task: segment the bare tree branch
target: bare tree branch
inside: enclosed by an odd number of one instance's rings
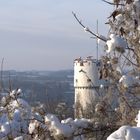
[[[140,65],[136,64],[133,62],[128,58],[124,55],[123,56],[124,58],[128,60],[131,64],[137,67],[140,67]]]
[[[106,39],[101,37],[93,32],[83,24],[82,23],[78,18],[76,14],[73,12],[72,13],[73,15],[80,25],[85,29],[86,29],[87,33],[88,32],[99,39],[105,42],[108,40]]]
[[[3,70],[4,58],[2,58],[1,65],[1,78],[0,76],[1,82],[1,86],[0,84],[1,88],[0,86],[1,89],[0,89],[2,92],[4,88],[3,79]]]
[[[111,2],[105,1],[107,0],[102,0],[102,1],[107,3],[111,5],[114,5],[119,6],[117,5],[126,6],[123,4],[118,4],[120,3],[116,4]]]

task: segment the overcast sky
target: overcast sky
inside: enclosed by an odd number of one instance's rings
[[[76,12],[79,18],[82,19],[82,22],[93,30],[96,30],[96,24],[97,18],[99,21],[99,32],[105,36],[108,32],[108,26],[104,24],[107,20],[107,18],[110,14],[111,10],[111,6],[105,3],[100,0],[0,0],[0,62],[4,57],[4,69],[27,70],[48,70],[73,69],[73,60],[80,56],[85,57],[90,55],[94,55],[96,59],[96,47],[95,40],[90,39],[91,35],[84,32],[81,26],[77,23],[72,14],[72,11]]]

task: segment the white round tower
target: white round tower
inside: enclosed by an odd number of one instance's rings
[[[82,58],[75,59],[74,64],[74,79],[75,97],[75,116],[76,118],[85,117],[90,117],[90,113],[91,115],[93,112],[93,108],[96,103],[97,103],[98,99],[97,87],[98,89],[100,85],[99,78],[99,61],[91,58],[92,57],[88,57],[85,59],[80,59]]]

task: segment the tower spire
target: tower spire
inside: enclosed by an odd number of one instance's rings
[[[96,36],[96,56],[97,58],[96,59],[98,60],[98,38]],[[96,32],[98,36],[98,21],[97,19],[96,26]]]

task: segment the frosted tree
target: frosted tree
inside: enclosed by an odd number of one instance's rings
[[[140,82],[139,78],[140,62],[140,30],[139,32],[140,24],[140,1],[138,0],[115,0],[109,3],[113,5],[114,5],[114,10],[110,16],[108,17],[108,21],[106,24],[110,25],[109,38],[106,42],[106,51],[107,63],[109,63],[112,69],[113,70],[108,72],[109,74],[110,79],[112,83],[115,83],[115,88],[117,89],[119,97],[119,105],[116,111],[120,112],[121,113],[122,123],[133,123],[133,119],[137,110],[140,106],[139,90],[140,90],[139,86]]]
[[[0,96],[0,139],[3,140],[25,140],[23,139],[30,140],[62,140],[67,139],[71,140],[75,138],[75,139],[85,138],[84,134],[89,133],[89,130],[92,130],[92,124],[93,126],[92,120],[81,118],[83,119],[76,119],[68,118],[64,120],[60,120],[56,115],[51,114],[48,112],[45,113],[41,111],[37,112],[37,110],[33,109],[26,101],[21,98],[22,97],[22,93],[20,89],[18,89],[5,93],[1,93]],[[41,106],[36,108],[38,108],[43,109],[41,104]]]
[[[104,111],[104,113],[108,119],[106,123],[110,123],[115,125],[130,124],[134,124],[134,118],[140,106],[140,97],[139,93],[140,89],[139,85],[140,83],[140,79],[139,75],[140,69],[140,0],[114,0],[110,1],[102,0],[114,7],[114,11],[109,16],[106,23],[109,25],[109,35],[105,37],[99,34],[94,33],[89,27],[85,26],[74,12],[73,13],[74,17],[78,22],[84,29],[84,31],[88,32],[92,35],[105,43],[105,55],[101,59],[103,65],[102,70],[102,77],[110,81],[110,85],[105,97],[101,100],[101,104],[103,103],[107,105]],[[108,100],[112,100],[111,98],[114,93],[116,94],[116,105],[112,107],[112,103]],[[115,118],[117,120],[112,120],[109,116],[113,116],[111,118]],[[97,113],[103,113],[102,111]]]

